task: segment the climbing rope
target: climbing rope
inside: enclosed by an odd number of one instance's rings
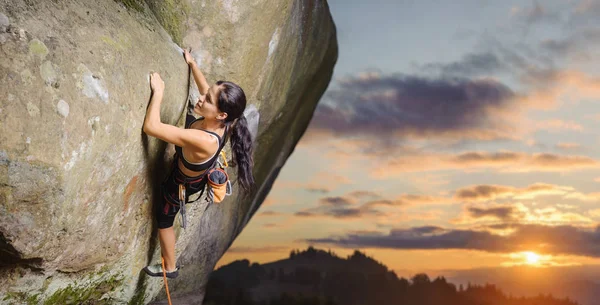
[[[163,273],[163,278],[166,289],[166,291],[168,299],[168,304],[171,305],[172,305],[169,290],[167,277],[166,279],[166,272],[164,260],[164,257],[161,256],[161,261]]]

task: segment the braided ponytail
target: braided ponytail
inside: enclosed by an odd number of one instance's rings
[[[252,174],[253,162],[253,151],[251,134],[248,128],[246,119],[243,114],[232,127],[233,127],[230,140],[234,159],[238,169],[238,180],[245,191],[249,191],[254,184],[254,178]]]
[[[255,183],[252,171],[253,169],[253,146],[251,134],[248,128],[247,121],[243,113],[246,106],[246,98],[242,89],[237,85],[231,82],[225,81],[219,81],[215,83],[221,87],[218,99],[218,108],[222,111],[228,114],[225,123],[231,124],[231,133],[230,140],[234,164],[237,166],[237,179],[245,192],[251,191]]]

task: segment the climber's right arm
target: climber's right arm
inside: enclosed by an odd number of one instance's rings
[[[200,94],[205,95],[208,91],[210,86],[207,81],[203,74],[198,67],[195,61],[191,55],[188,51],[189,50],[184,50],[184,55],[186,62],[190,67],[191,68],[194,79],[200,93]]]

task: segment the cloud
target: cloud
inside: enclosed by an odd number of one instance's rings
[[[383,199],[368,201],[363,205],[371,207],[374,206],[420,206],[424,205],[445,204],[449,203],[453,199],[449,198],[427,195],[407,194],[403,194],[393,199]]]
[[[360,204],[363,200],[367,200],[380,197],[379,195],[371,191],[366,191],[358,190],[356,191],[352,191],[343,196],[332,196],[320,198],[318,201],[319,205],[315,207],[302,209],[294,214],[295,216],[304,217],[331,217],[339,219],[353,219],[361,217],[380,217],[388,214],[373,208],[374,205],[370,201],[364,204]],[[389,205],[393,205],[391,200]]]
[[[306,242],[313,244],[325,244],[338,246],[346,248],[380,248],[403,249],[468,249],[499,253],[508,253],[526,251],[532,251],[545,254],[565,254],[600,257],[600,247],[597,242],[600,238],[600,225],[593,230],[566,225],[556,226],[550,226],[531,224],[508,225],[513,231],[508,235],[497,235],[484,230],[469,230],[447,229],[440,227],[417,227],[405,229],[392,229],[389,234],[370,235],[354,234],[346,234],[345,236],[313,239],[306,239]]]
[[[301,217],[332,217],[338,219],[356,219],[366,217],[382,217],[388,215],[385,213],[372,208],[365,206],[353,208],[347,207],[331,207],[323,208],[321,207],[305,209],[297,212],[293,215]]]
[[[570,17],[569,24],[576,26],[591,26],[599,24],[598,20],[598,16],[600,16],[600,3],[595,0],[583,0],[578,2],[575,8]]]
[[[572,105],[581,101],[592,100],[597,100],[600,96],[600,79],[594,76],[581,71],[569,69],[545,68],[529,67],[519,80],[530,88],[527,94],[521,95],[517,98],[521,102],[534,108],[550,110],[562,105]]]
[[[493,200],[502,198],[531,199],[545,195],[564,195],[575,190],[571,187],[561,186],[541,183],[537,183],[521,189],[509,186],[493,185],[478,185],[461,188],[456,191],[454,197],[456,200],[467,201],[480,201]]]
[[[380,199],[382,200],[375,200],[365,203],[365,205],[370,206],[396,206],[404,204],[401,201],[385,199]]]
[[[482,206],[464,206],[462,214],[455,218],[449,220],[449,223],[460,226],[480,227],[484,225],[497,230],[496,234],[505,235],[512,232],[506,228],[496,227],[499,225],[524,224],[553,225],[574,225],[587,226],[597,223],[585,214],[577,212],[577,208],[572,206],[562,204],[558,204],[537,209],[535,203],[526,205],[520,202],[516,203],[494,204]]]
[[[460,60],[450,63],[431,63],[423,65],[422,69],[428,70],[432,72],[438,72],[444,75],[450,76],[451,75],[473,76],[484,75],[488,75],[492,73],[504,71],[508,68],[505,63],[501,60],[497,54],[490,52],[483,52],[479,53],[470,53],[463,56]]]
[[[319,205],[315,207],[307,208],[297,211],[294,215],[300,217],[330,217],[340,219],[374,218],[377,220],[385,222],[384,217],[402,217],[408,219],[406,215],[402,216],[394,214],[395,211],[388,209],[402,207],[430,205],[441,205],[451,203],[453,198],[438,197],[434,196],[413,194],[403,194],[391,199],[386,199],[375,193],[370,191],[352,191],[343,196],[327,197],[319,199]],[[422,217],[429,219],[438,219],[440,212],[435,210],[434,212],[421,214]],[[384,211],[377,208],[389,208]]]
[[[328,197],[322,198],[319,200],[320,204],[333,207],[344,206],[346,206],[354,204],[354,200],[352,198],[348,198],[337,196],[335,197]]]
[[[396,143],[403,140],[456,141],[461,140],[490,141],[508,140],[521,141],[524,137],[541,129],[583,131],[583,126],[575,122],[567,122],[558,119],[540,122],[531,121],[522,114],[532,109],[549,110],[565,104],[600,98],[600,79],[591,74],[570,68],[565,58],[570,56],[579,59],[589,61],[595,58],[590,46],[600,46],[600,28],[586,29],[577,28],[563,39],[547,39],[536,45],[510,45],[496,41],[480,50],[467,54],[455,61],[447,63],[428,63],[419,66],[419,71],[430,75],[383,74],[376,72],[365,73],[339,80],[327,93],[322,103],[317,107],[312,121],[303,139],[304,143],[330,141],[333,136],[356,139],[365,138],[370,142],[363,146],[371,149],[385,143],[384,139],[394,139]],[[551,15],[540,3],[536,3],[530,10],[519,9],[520,14],[524,14],[532,20]],[[501,74],[518,84],[515,91],[497,79]],[[593,54],[584,55],[588,51]]]
[[[447,170],[456,170],[469,171],[477,169],[495,169],[501,172],[557,172],[592,169],[597,168],[600,164],[595,160],[586,156],[577,156],[546,153],[536,153],[532,154],[520,152],[503,151],[497,152],[485,152],[473,151],[456,154],[420,152],[402,154],[401,157],[391,159],[380,166],[372,169],[371,176],[375,178],[383,179],[409,172],[423,172]]]
[[[558,209],[558,207],[545,207],[547,208],[534,209],[529,213],[527,215],[524,222],[535,223],[542,223],[552,225],[560,224],[564,224],[577,225],[575,224],[587,225],[597,223],[588,217],[582,214],[575,212],[565,212]],[[560,209],[565,210],[565,207]]]
[[[284,215],[283,213],[272,211],[268,210],[270,211],[266,211],[262,212],[257,216],[279,216]]]
[[[536,126],[538,130],[555,131],[569,130],[570,131],[578,131],[580,132],[584,130],[583,126],[576,122],[569,122],[558,119],[551,119],[553,120],[548,120],[537,122],[537,126]]]
[[[573,192],[568,194],[563,197],[566,199],[575,199],[586,202],[595,202],[600,200],[600,192],[584,193],[577,192]]]
[[[548,153],[541,153],[539,154],[534,154],[530,160],[531,169],[524,169],[526,171],[530,171],[534,170],[541,171],[558,171],[576,169],[589,169],[594,168],[598,166],[598,162],[595,160],[585,156],[564,156]]]
[[[309,217],[320,216],[317,213],[308,211],[306,210],[302,210],[304,211],[299,211],[294,213],[295,216],[304,217]]]
[[[372,191],[358,190],[357,191],[353,191],[347,194],[348,197],[360,199],[374,199],[381,198],[381,196],[377,193]]]
[[[516,105],[512,102],[516,94],[511,89],[496,80],[488,79],[473,80],[462,78],[429,78],[396,74],[398,75],[359,77],[349,78],[338,83],[338,87],[328,91],[326,97],[330,102],[319,103],[309,129],[328,132],[349,137],[369,136],[381,139],[388,137],[460,137],[464,136],[478,138],[496,139],[509,137],[513,132],[510,126],[502,124],[501,117],[508,118],[507,113],[513,113]]]
[[[595,218],[599,219],[600,217],[600,208],[598,209],[594,209],[587,212],[588,215]]]
[[[541,22],[550,22],[554,23],[560,21],[560,16],[556,13],[549,10],[540,4],[539,1],[534,1],[532,7],[522,8],[518,6],[511,7],[511,16],[516,19],[524,22],[527,24],[531,24]]]
[[[557,149],[566,150],[575,150],[581,148],[581,145],[577,143],[567,142],[563,142],[556,144],[556,146]]]
[[[322,194],[330,192],[331,190],[327,188],[323,187],[306,187],[305,190],[312,193],[322,193]]]
[[[600,42],[600,28],[586,28],[573,33],[573,34],[562,39],[547,39],[541,42],[540,47],[542,51],[547,52],[552,56],[559,57],[567,57],[582,60],[593,60],[593,55],[588,52],[593,51],[592,47]]]
[[[281,228],[282,226],[282,225],[274,223],[267,223],[262,225],[264,226],[262,227],[267,228]]]
[[[504,206],[502,207],[481,208],[473,207],[468,207],[468,211],[471,217],[476,218],[489,217],[493,217],[504,220],[509,220],[515,218],[515,211],[514,207],[510,206]]]

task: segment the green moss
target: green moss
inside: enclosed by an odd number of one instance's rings
[[[114,1],[119,2],[129,9],[133,9],[139,12],[143,12],[144,10],[144,1],[142,0],[116,0]]]
[[[3,297],[3,301],[14,300],[22,300],[26,297],[25,293],[21,292],[10,292],[10,291],[6,293],[4,299]]]
[[[146,282],[145,280],[142,280],[141,284],[138,284],[138,288],[137,286],[134,296],[133,296],[128,304],[129,305],[143,305],[144,303],[145,298]]]
[[[189,14],[190,8],[185,0],[147,0],[146,2],[150,8],[153,14],[159,22],[170,35],[176,43],[180,45],[182,44],[185,20],[186,16]],[[144,0],[114,0],[117,2],[121,3],[126,7],[137,11],[141,13],[145,13],[144,6]]]
[[[3,297],[3,301],[7,301],[12,300],[17,301],[21,303],[25,303],[28,305],[35,305],[39,304],[39,293],[37,294],[29,295],[25,292],[7,292],[4,298]]]
[[[39,304],[39,299],[38,301],[39,294],[34,294],[30,296],[26,299],[28,305],[34,305]]]
[[[56,291],[54,294],[44,301],[43,305],[76,304],[92,304],[96,305],[103,304],[111,304],[111,301],[107,299],[101,300],[101,297],[106,293],[112,291],[122,284],[122,279],[114,276],[106,280],[86,286],[82,286],[70,285],[63,289]]]
[[[180,45],[182,44],[184,28],[183,30],[185,18],[189,14],[190,8],[184,0],[149,0],[148,4],[156,17],[160,23],[171,36],[176,43]]]

